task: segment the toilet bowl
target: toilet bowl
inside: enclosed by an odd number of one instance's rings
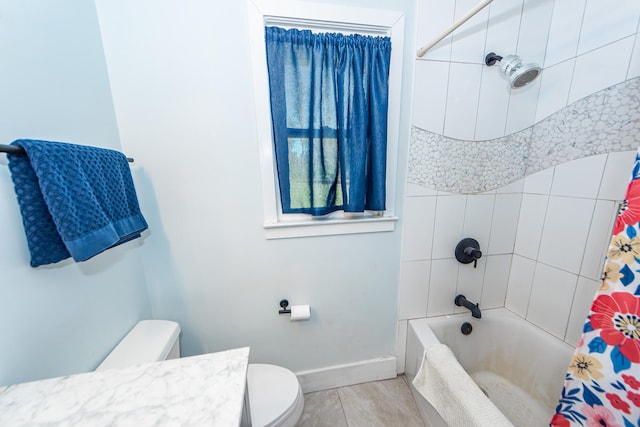
[[[256,427],[263,426],[294,427],[302,414],[304,403],[302,390],[296,376],[290,371],[282,367],[268,364],[248,364],[248,380],[249,402],[252,426]]]
[[[302,390],[296,376],[290,371],[279,366],[264,364],[249,364],[247,378],[251,422],[253,427],[294,427],[303,412],[304,400]],[[180,327],[176,322],[161,320],[144,320],[137,323],[134,327],[113,350],[95,370],[100,371],[107,369],[118,368],[180,357],[179,339]]]

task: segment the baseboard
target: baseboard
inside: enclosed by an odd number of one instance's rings
[[[306,393],[329,389],[396,377],[397,365],[395,356],[389,356],[381,358],[363,361],[350,364],[331,366],[326,368],[297,372],[296,374],[300,382],[303,392]]]

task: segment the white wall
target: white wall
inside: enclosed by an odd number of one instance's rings
[[[408,318],[454,313],[453,296],[461,290],[484,308],[505,305],[524,317],[574,345],[595,289],[601,267],[613,216],[614,196],[622,199],[634,154],[629,152],[605,154],[560,165],[487,194],[469,195],[448,194],[409,184],[405,201],[406,224],[404,231],[399,303],[398,342],[397,353],[402,356]],[[633,0],[520,0],[513,2],[497,0],[416,62],[412,119],[413,126],[453,138],[475,141],[494,139],[524,129],[578,100],[607,87],[640,75],[640,46],[638,31],[640,3]],[[418,0],[417,46],[423,45],[477,2],[470,0],[448,1]],[[521,90],[510,91],[496,68],[483,65],[484,57],[490,50],[502,55],[517,53],[527,62],[537,62],[545,67],[541,78]],[[457,263],[452,251],[460,237],[477,237],[486,256],[475,271]],[[559,265],[551,248],[561,237],[581,241],[571,253],[575,261],[570,265]],[[589,195],[580,194],[567,170],[589,179]],[[549,179],[546,193],[531,193],[531,187],[541,175]],[[579,214],[581,223],[572,222],[574,205],[585,205],[586,211]],[[554,273],[565,285],[551,288],[547,285]],[[532,235],[527,220],[537,225],[537,235]],[[522,253],[525,240],[534,251]],[[496,251],[496,235],[501,243],[500,253]],[[551,237],[554,229],[563,233]]]
[[[136,181],[142,195],[142,206],[149,211],[150,234],[142,249],[154,317],[175,319],[183,326],[182,351],[186,355],[251,345],[251,360],[281,364],[296,371],[320,368],[377,358],[394,353],[397,292],[400,258],[400,232],[275,240],[267,241],[264,237],[260,178],[248,34],[246,2],[97,1],[97,6],[115,107],[124,149],[139,160],[141,174]],[[401,166],[406,160],[412,58],[409,50],[403,80],[401,137]],[[311,304],[312,320],[294,323],[277,314],[279,300],[285,297],[293,304]],[[361,2],[362,6],[391,8],[413,13],[414,2]]]
[[[29,255],[19,210],[5,155],[0,155],[0,294],[0,340],[2,344],[0,355],[0,385],[84,371],[93,369],[137,320],[148,317],[150,313],[143,272],[140,266],[140,241],[135,241],[104,253],[87,262],[76,264],[68,260],[51,266],[34,269],[29,266]],[[0,56],[3,61],[0,74],[0,142],[6,144],[18,138],[48,139],[121,149],[94,5],[86,1],[54,2],[39,0],[0,3]]]

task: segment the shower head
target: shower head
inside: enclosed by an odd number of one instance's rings
[[[530,83],[538,77],[542,70],[541,67],[534,63],[524,64],[518,55],[510,55],[503,57],[491,52],[485,56],[485,64],[489,66],[495,65],[498,61],[500,64],[500,69],[503,74],[509,81],[511,88],[520,88]]]

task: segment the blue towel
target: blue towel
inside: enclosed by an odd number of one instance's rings
[[[84,261],[110,248],[140,236],[140,232],[147,228],[147,224],[140,211],[127,159],[122,153],[113,150],[56,142],[20,139],[11,143],[24,148],[28,156],[8,154],[9,166],[22,216],[33,267],[54,263],[72,256],[75,261]]]

